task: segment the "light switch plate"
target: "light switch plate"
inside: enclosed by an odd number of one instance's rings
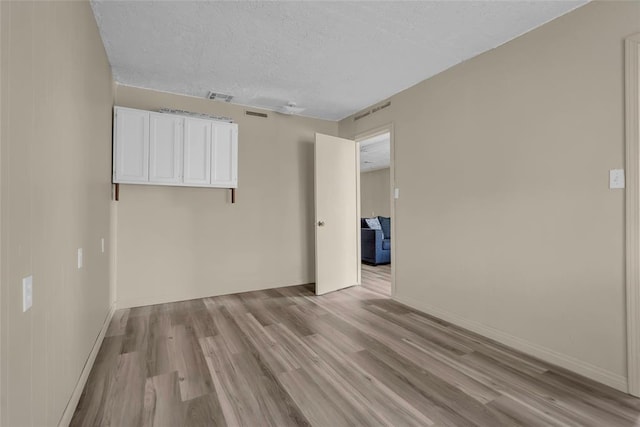
[[[82,268],[83,264],[83,250],[82,248],[78,248],[77,255],[77,268],[80,269]]]
[[[32,306],[33,298],[33,288],[32,290],[33,279],[31,275],[22,279],[23,301],[23,312],[26,312]]]
[[[101,252],[104,253],[105,251],[105,239],[103,238],[101,238]]]
[[[399,188],[395,188],[394,191],[394,197],[395,199],[399,199]]]
[[[609,179],[610,177],[609,186],[610,189],[625,189],[625,177],[623,169],[614,169],[609,171]]]

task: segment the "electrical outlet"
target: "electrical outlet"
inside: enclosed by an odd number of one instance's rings
[[[82,248],[78,248],[77,255],[77,268],[80,269],[83,267],[83,250]]]
[[[26,312],[32,306],[33,298],[33,292],[32,287],[33,279],[31,275],[22,279],[23,301],[23,312]]]
[[[609,189],[621,189],[625,188],[625,177],[623,169],[614,169],[609,171]]]

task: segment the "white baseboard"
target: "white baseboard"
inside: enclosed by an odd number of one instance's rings
[[[94,363],[116,309],[116,305],[112,304],[101,329],[85,364],[69,401],[65,409],[58,425],[60,427],[65,427],[69,426],[76,408],[78,404],[89,375]]]
[[[547,362],[566,369],[626,393],[628,392],[627,377],[609,371],[573,357],[536,344],[474,321],[446,311],[395,296],[393,299],[403,304],[430,315],[486,337],[517,350]]]

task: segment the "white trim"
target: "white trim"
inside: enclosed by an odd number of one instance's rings
[[[506,333],[497,329],[487,326],[452,313],[422,304],[417,305],[415,300],[405,300],[396,296],[392,299],[420,311],[498,342],[514,349],[535,357],[539,359],[566,369],[616,389],[623,392],[627,392],[627,381],[624,376],[606,370],[578,359]]]
[[[393,299],[396,295],[396,270],[397,262],[396,264],[397,244],[397,228],[396,205],[397,201],[395,197],[396,180],[395,179],[395,147],[394,124],[392,123],[388,125],[388,130],[390,134],[390,186],[391,208],[390,214],[391,218],[391,296]]]
[[[116,309],[116,305],[112,304],[103,324],[81,373],[75,388],[58,424],[58,426],[68,426],[70,423],[81,396],[94,363]]]
[[[397,249],[396,238],[396,217],[395,212],[396,200],[394,196],[395,188],[396,184],[395,179],[395,150],[394,127],[394,123],[389,123],[357,134],[353,139],[357,142],[372,138],[385,133],[389,133],[390,137],[390,199],[391,235],[391,297],[393,298],[396,294],[396,253]],[[358,206],[360,206],[360,200],[358,200]],[[361,272],[361,267],[358,268]]]
[[[3,354],[5,350],[5,346],[2,326],[3,312],[3,306],[2,295],[4,292],[0,289],[0,394],[6,395],[5,386],[2,384],[5,379],[5,367],[3,363]],[[2,74],[2,67],[0,67],[0,153],[2,148],[2,105],[4,101],[2,90],[3,83]],[[2,272],[6,265],[3,265],[3,259],[1,249],[2,245],[0,245],[0,279],[2,276]],[[4,28],[0,29],[0,62],[2,58],[2,54],[1,50],[2,46],[2,35]],[[6,5],[0,5],[0,27],[2,27],[2,10],[3,6],[10,7]],[[2,404],[0,404],[0,425],[3,425],[2,408]],[[3,242],[1,228],[0,226],[0,242]],[[4,24],[10,29],[11,20],[10,19],[8,24]],[[0,199],[0,213],[2,210],[1,198]],[[2,164],[2,160],[0,156],[0,165]],[[0,168],[0,178],[2,175],[0,166]],[[0,224],[2,224],[1,217],[0,215]],[[9,30],[6,34],[10,34]],[[8,96],[7,92],[4,96]]]
[[[625,39],[625,64],[626,131],[625,152],[626,182],[626,287],[627,331],[627,365],[628,393],[640,397],[640,193],[640,65],[640,33]]]
[[[360,176],[361,172],[360,167],[360,142],[354,140],[355,144],[355,158],[356,180],[356,241],[356,257],[357,285],[361,285],[362,281],[361,277],[362,273],[361,264],[361,214],[361,183]]]

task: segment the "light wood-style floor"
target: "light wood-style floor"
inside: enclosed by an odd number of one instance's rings
[[[366,288],[383,296],[390,297],[391,295],[391,266],[390,264],[374,266],[362,263],[361,266],[361,278],[362,286],[366,287]]]
[[[311,425],[335,427],[349,425],[372,426],[589,426],[606,427],[639,425],[640,400],[523,355],[461,329],[415,311],[363,286],[316,297],[307,285],[117,311],[109,329],[73,418],[73,426],[210,426],[214,425],[277,426]]]

